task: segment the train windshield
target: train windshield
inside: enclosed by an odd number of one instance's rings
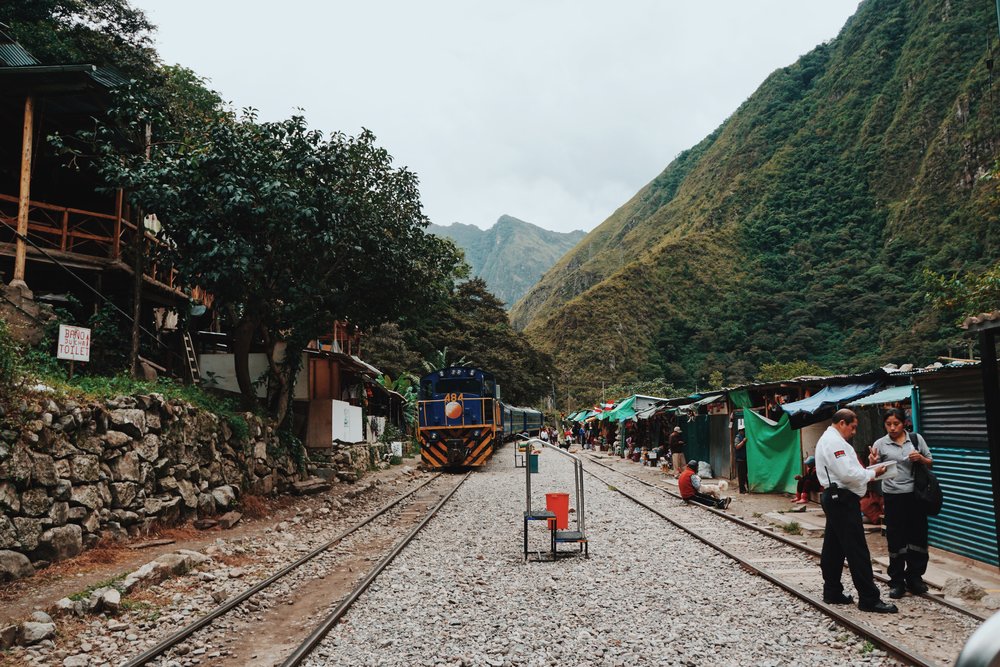
[[[459,394],[475,396],[480,396],[482,391],[482,384],[480,380],[473,378],[451,378],[447,379],[438,379],[435,384],[434,393],[439,394]]]

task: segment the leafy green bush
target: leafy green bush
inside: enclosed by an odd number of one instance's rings
[[[11,335],[8,325],[4,320],[0,320],[0,386],[9,387],[19,378],[22,361],[20,350],[18,345]]]

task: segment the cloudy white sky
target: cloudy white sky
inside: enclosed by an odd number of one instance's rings
[[[313,127],[352,133],[369,127],[397,161],[419,174],[426,214],[436,223],[464,222],[487,228],[503,213],[558,231],[593,228],[655,176],[680,152],[713,131],[775,69],[791,63],[818,43],[834,37],[858,5],[858,0],[545,0],[373,0],[351,2],[310,0],[132,0],[158,27],[157,46],[165,62],[183,64],[210,80],[210,85],[238,107],[254,106],[266,120],[287,117],[300,107]]]

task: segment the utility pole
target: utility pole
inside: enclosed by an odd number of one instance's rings
[[[145,211],[139,207],[136,222],[135,237],[133,247],[134,256],[133,261],[134,278],[133,289],[133,304],[131,341],[129,361],[133,376],[137,378],[141,377],[139,358],[141,325],[141,303],[144,266],[145,238]],[[145,125],[144,141],[145,161],[149,161],[151,153],[151,123],[147,121]]]

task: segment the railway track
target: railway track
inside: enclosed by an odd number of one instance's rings
[[[377,576],[451,497],[471,473],[459,478],[438,474],[393,499],[368,516],[260,582],[224,602],[210,612],[171,634],[149,649],[122,664],[127,667],[155,664],[167,657],[187,639],[198,633],[230,634],[235,630],[242,636],[252,638],[243,653],[232,654],[212,664],[269,664],[298,665]],[[299,574],[308,566],[321,570],[309,576],[309,581],[322,581],[317,584],[299,583],[287,607],[272,610],[276,616],[289,616],[297,601],[324,614],[323,621],[302,641],[287,637],[287,627],[282,627],[283,637],[267,636],[274,628],[264,620],[257,629],[250,623],[241,623],[239,628],[214,628],[218,620],[294,573]],[[353,572],[359,562],[356,557],[351,567],[345,566],[335,548],[354,539],[353,550],[379,554],[389,550],[358,583]],[[326,613],[331,601],[341,600],[332,613]],[[371,556],[363,556],[360,563],[372,560]],[[327,579],[327,572],[338,574]]]
[[[825,604],[811,593],[823,590],[817,551],[726,513],[698,505],[663,504],[664,496],[679,499],[672,491],[606,465],[586,455],[585,470],[592,476],[632,501],[691,535],[713,549],[738,562],[742,566],[806,602],[906,663],[926,667],[952,664],[965,641],[983,619],[978,614],[935,596],[908,597],[901,600],[899,615],[879,615],[860,612],[853,606],[845,607]],[[594,473],[593,465],[600,466],[627,480],[625,484]],[[650,499],[650,488],[657,497]]]

